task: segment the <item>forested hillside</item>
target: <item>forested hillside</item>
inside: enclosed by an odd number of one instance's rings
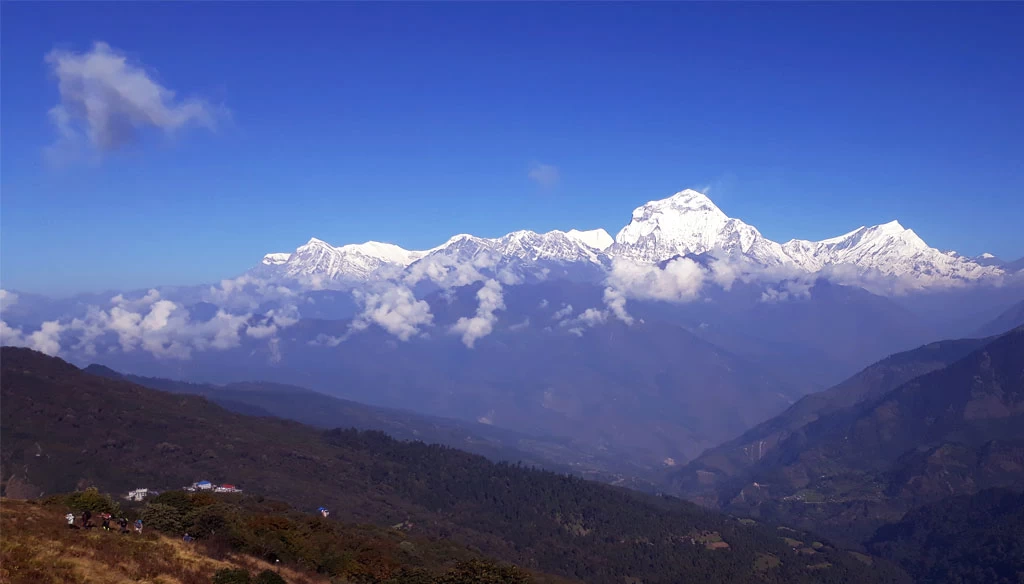
[[[899,386],[919,376],[942,368],[958,360],[986,343],[986,339],[963,339],[935,342],[904,352],[895,354],[866,368],[849,379],[827,390],[805,396],[784,412],[754,427],[739,437],[707,451],[669,478],[674,490],[691,499],[714,506],[727,504],[729,499],[721,500],[720,493],[729,493],[735,484],[742,486],[751,482],[748,476],[766,457],[770,459],[774,450],[790,436],[818,419],[837,413],[863,402],[875,400]]]
[[[520,566],[596,583],[637,579],[647,583],[724,582],[904,582],[901,573],[880,560],[869,564],[815,536],[742,522],[677,500],[642,496],[631,491],[510,464],[495,464],[482,457],[439,446],[398,442],[380,433],[339,430],[325,432],[287,421],[248,417],[228,412],[200,397],[163,393],[125,382],[92,376],[58,359],[23,349],[2,349],[2,485],[7,496],[20,497],[70,491],[90,483],[115,492],[137,487],[175,489],[200,479],[234,483],[249,492],[287,501],[305,511],[328,505],[337,520],[388,525],[409,521],[414,535],[447,539]]]
[[[976,494],[952,497],[910,511],[898,522],[879,529],[869,543],[869,550],[898,562],[912,574],[917,582],[933,584],[1016,584],[1024,580],[1024,493],[989,488]]]
[[[867,537],[881,524],[899,520],[907,510],[957,494],[970,494],[986,488],[1024,485],[1024,328],[1019,328],[994,339],[943,368],[921,375],[878,397],[826,414],[790,433],[739,477],[718,487],[718,496],[727,510],[768,520],[792,523],[856,542]]]

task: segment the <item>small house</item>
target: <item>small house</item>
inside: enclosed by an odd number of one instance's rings
[[[195,488],[200,491],[213,490],[213,485],[211,482],[203,480],[205,481],[200,481],[195,484]]]
[[[152,493],[146,488],[139,488],[129,492],[127,497],[129,501],[140,502]]]

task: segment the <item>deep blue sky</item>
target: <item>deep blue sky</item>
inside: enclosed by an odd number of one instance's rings
[[[1024,253],[1024,4],[880,3],[861,4],[731,3],[561,4],[122,3],[112,4],[3,3],[2,11],[2,287],[49,293],[211,281],[240,274],[268,251],[289,251],[314,235],[336,244],[376,239],[414,248],[432,247],[458,231],[494,237],[515,229],[621,228],[635,206],[687,187],[711,186],[710,196],[729,214],[751,223],[772,239],[823,238],[897,218],[936,247],[974,254],[989,251],[1013,260]],[[61,98],[43,57],[54,48],[84,51],[100,40],[140,62],[179,97],[199,96],[229,108],[232,118],[213,132],[194,128],[168,140],[154,132],[96,162],[54,166],[42,154],[56,136],[46,114]],[[558,167],[559,183],[546,189],[527,177],[534,162]]]

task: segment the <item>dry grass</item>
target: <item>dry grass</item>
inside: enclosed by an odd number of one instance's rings
[[[189,544],[151,532],[142,535],[67,528],[63,518],[65,510],[46,507],[30,502],[2,499],[0,503],[0,582],[15,584],[67,584],[87,583],[110,584],[144,583],[153,584],[208,584],[215,571],[224,568],[245,568],[254,574],[265,569],[275,569],[270,564],[250,556],[230,555],[217,559],[207,556],[204,546]],[[290,584],[327,584],[329,580],[293,570],[282,565],[280,573]]]

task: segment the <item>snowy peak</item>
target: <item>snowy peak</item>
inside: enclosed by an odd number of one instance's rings
[[[335,247],[324,241],[314,237],[291,254],[281,253],[269,254],[264,257],[262,265],[280,269],[278,274],[289,278],[364,281],[371,279],[384,268],[401,269],[423,256],[424,252],[406,250],[397,245],[372,241]]]
[[[292,254],[288,253],[267,253],[262,260],[262,265],[276,266],[286,263]]]
[[[906,286],[918,288],[961,281],[976,280],[999,274],[995,271],[961,256],[954,252],[944,252],[928,246],[913,230],[905,228],[897,220],[871,227],[861,227],[841,236],[816,242],[801,240],[791,240],[782,246],[787,255],[800,267],[814,273],[830,266],[853,266],[860,274],[871,272],[901,279]]]
[[[423,256],[426,252],[407,250],[394,244],[371,241],[361,244],[350,244],[335,248],[341,253],[359,255],[378,260],[385,263],[406,266]]]
[[[730,218],[723,212],[704,194],[690,188],[665,199],[652,201],[634,210],[630,222],[616,235],[614,253],[638,261],[656,263],[679,255],[698,254],[715,251],[747,255],[766,265],[777,265],[785,262],[786,258],[779,245],[763,237],[757,229],[737,219]]]
[[[614,239],[602,228],[586,231],[581,231],[573,229],[565,233],[569,238],[589,247],[601,251],[605,251],[614,244]]]

